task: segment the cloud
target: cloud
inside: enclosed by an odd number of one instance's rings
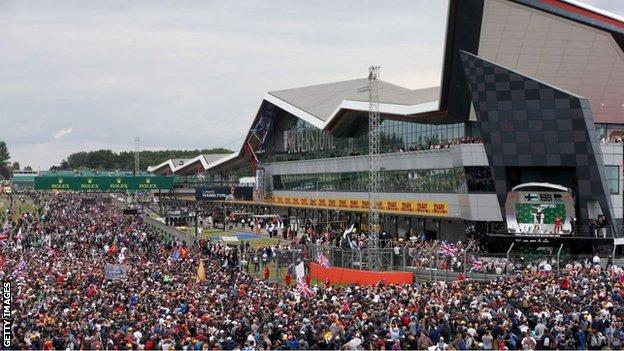
[[[0,84],[0,120],[11,128],[2,131],[1,136],[20,163],[47,167],[57,164],[71,153],[105,147],[115,150],[132,150],[135,137],[140,136],[142,148],[197,149],[216,147],[238,148],[260,105],[262,96],[269,91],[364,77],[370,64],[382,65],[382,79],[411,88],[439,85],[447,10],[447,0],[393,0],[390,6],[380,6],[373,0],[294,2],[283,0],[261,1],[210,1],[112,0],[104,2],[68,0],[49,2],[33,0],[0,1],[0,80],[12,84]],[[611,11],[621,9],[622,0],[588,0]]]
[[[73,131],[73,127],[68,127],[70,128],[62,129],[58,130],[55,134],[54,137],[57,141],[62,139],[65,135],[69,134]]]
[[[132,150],[134,138],[140,136],[142,148],[197,149],[216,147],[238,149],[258,109],[263,95],[268,91],[356,78],[366,76],[368,66],[373,63],[382,65],[382,78],[412,88],[438,85],[447,8],[444,0],[398,0],[380,10],[372,0],[338,2],[322,0],[312,5],[303,2],[294,6],[286,0],[252,3],[242,1],[218,2],[189,0],[183,3],[163,1],[113,1],[105,3],[59,0],[50,5],[44,2],[25,0],[21,2],[0,2],[0,50],[0,72],[0,79],[13,83],[0,85],[0,114],[6,124],[15,126],[1,135],[21,163],[47,167],[56,164],[71,153],[106,146],[115,150]],[[49,151],[45,142],[54,145]]]

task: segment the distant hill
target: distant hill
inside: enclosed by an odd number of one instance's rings
[[[68,169],[81,170],[134,170],[134,152],[130,151],[125,151],[117,153],[106,149],[93,151],[73,153],[67,159],[62,161],[60,165],[51,167],[51,170],[64,170]],[[140,151],[140,170],[146,170],[148,166],[152,166],[158,164],[171,158],[192,158],[202,154],[223,154],[232,153],[233,151],[222,148],[213,148],[215,149],[193,150],[171,150],[149,151]]]

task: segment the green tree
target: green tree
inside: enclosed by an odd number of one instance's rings
[[[116,154],[110,150],[97,150],[95,151],[73,153],[59,165],[51,168],[57,170],[64,169],[89,170],[120,170],[129,171],[134,169],[134,152],[130,151],[123,151]],[[140,151],[140,169],[145,170],[150,166],[158,164],[171,158],[192,158],[202,154],[228,154],[233,152],[231,150],[220,148],[215,149],[193,150],[176,150]]]
[[[31,166],[29,166],[29,165],[25,167],[24,170],[31,171],[33,170]]]
[[[6,144],[4,141],[0,141],[0,178],[3,179],[9,179],[11,175],[11,171],[9,167],[9,163],[10,155]]]
[[[12,167],[11,165],[11,170],[16,171],[16,170],[20,170],[20,166],[19,162],[15,161],[17,162],[13,162]]]
[[[6,164],[10,158],[10,155],[5,141],[0,141],[0,164]]]

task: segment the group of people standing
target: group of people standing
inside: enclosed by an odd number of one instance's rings
[[[434,282],[400,285],[348,286],[314,285],[309,295],[301,295],[296,287],[274,282],[240,270],[241,249],[207,240],[193,247],[184,247],[173,239],[150,230],[139,216],[123,214],[121,209],[97,196],[68,193],[36,194],[44,211],[25,214],[11,231],[22,230],[21,249],[12,238],[2,252],[4,264],[0,273],[0,279],[13,281],[11,341],[13,349],[96,349],[195,350],[218,349],[234,350],[285,349],[553,349],[621,348],[624,338],[624,278],[621,267],[574,267],[554,273],[527,271],[488,282],[456,281],[452,283]],[[107,263],[126,267],[125,277],[116,280],[106,279],[104,267]]]

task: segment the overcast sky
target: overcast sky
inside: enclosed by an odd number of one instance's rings
[[[374,1],[355,0],[351,1],[162,1],[152,0],[114,1],[54,0],[12,1],[0,0],[0,140],[7,141],[13,160],[38,169],[46,169],[76,151],[109,148],[116,151],[133,149],[134,138],[139,135],[143,149],[224,147],[238,149],[266,91],[365,77],[371,63],[382,65],[382,79],[411,88],[439,85],[447,1],[438,0]],[[585,2],[624,15],[624,0],[592,0]]]

